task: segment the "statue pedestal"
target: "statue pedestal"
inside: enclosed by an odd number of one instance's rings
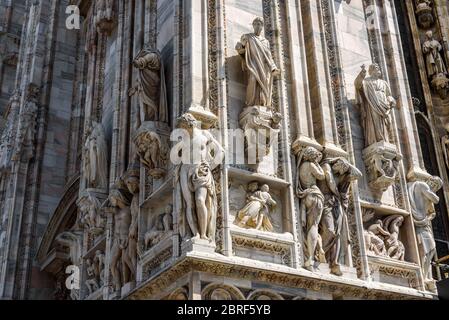
[[[254,165],[257,172],[261,173],[261,170],[268,174],[266,166],[272,167],[270,162],[273,162],[273,146],[278,144],[279,124],[283,117],[278,113],[264,106],[252,106],[250,107],[245,107],[240,115],[239,119],[240,127],[244,130],[247,161],[248,165]]]
[[[147,169],[150,176],[157,180],[161,179],[167,174],[167,165],[169,158],[169,150],[170,134],[171,134],[169,126],[165,123],[159,122],[148,121],[143,123],[134,135],[133,140],[142,165]]]
[[[374,144],[363,150],[363,157],[368,173],[369,184],[372,189],[384,192],[398,180],[398,168],[399,162],[403,157],[399,154],[395,145],[385,142],[379,142]]]
[[[195,251],[198,251],[206,253],[215,253],[216,246],[215,243],[212,243],[207,240],[199,239],[192,238],[182,243],[181,247],[183,253]]]
[[[191,106],[188,111],[188,113],[191,113],[201,124],[202,129],[209,129],[214,126],[217,122],[218,121],[218,117],[216,115],[202,107],[195,106]]]
[[[436,75],[431,82],[431,84],[434,89],[439,95],[441,99],[443,99],[447,98],[448,94],[449,86],[449,79],[444,74],[440,73],[441,74]]]

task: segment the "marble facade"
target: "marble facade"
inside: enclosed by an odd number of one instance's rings
[[[440,244],[449,240],[449,136],[449,90],[448,3],[435,1],[247,0],[38,1],[1,6],[13,16],[26,12],[17,52],[16,81],[9,76],[1,78],[0,111],[6,110],[0,145],[0,299],[62,299],[83,300],[152,299],[194,300],[223,299],[323,300],[342,299],[436,299],[436,282],[445,275],[431,265],[447,250]],[[1,36],[15,25],[3,19],[0,23],[0,72],[8,72],[12,59],[5,59],[1,49],[9,46]],[[68,30],[65,24],[66,7],[75,4],[81,12],[81,29]],[[177,129],[188,133],[193,143],[193,153],[179,144]],[[68,267],[79,271],[79,283],[72,288],[65,287]],[[269,135],[260,139],[258,129]],[[227,158],[216,162],[222,152]],[[187,154],[199,162],[190,163]]]

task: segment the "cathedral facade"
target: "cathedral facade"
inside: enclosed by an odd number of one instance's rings
[[[0,299],[102,300],[129,299],[210,300],[267,300],[437,299],[439,281],[449,277],[444,266],[449,255],[449,4],[447,0],[98,0],[4,0],[0,6],[0,111],[4,116],[0,124]]]

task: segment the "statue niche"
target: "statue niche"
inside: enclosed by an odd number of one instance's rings
[[[279,124],[283,116],[272,108],[272,99],[273,83],[274,77],[280,74],[280,71],[276,65],[272,56],[269,41],[263,37],[262,33],[264,26],[264,22],[262,18],[256,18],[253,22],[254,32],[242,36],[240,42],[237,43],[236,48],[242,60],[242,69],[247,75],[248,80],[246,94],[246,102],[244,110],[240,115],[240,125],[245,133],[247,151],[249,164],[258,164],[266,156],[270,153],[270,149],[279,131]]]
[[[398,153],[397,148],[390,140],[390,133],[392,130],[391,118],[390,114],[392,110],[396,105],[396,101],[392,96],[391,90],[389,85],[386,81],[382,79],[382,73],[378,64],[372,64],[369,68],[368,75],[364,64],[361,72],[355,81],[357,103],[361,112],[361,124],[364,130],[365,144],[365,148],[363,151],[363,157],[368,173],[369,184],[372,189],[377,191],[384,192],[398,180],[398,166],[402,156]]]
[[[145,247],[147,250],[150,249],[162,241],[166,235],[170,233],[173,229],[173,207],[170,205],[168,205],[162,214],[158,215],[149,221],[149,231],[145,235]]]

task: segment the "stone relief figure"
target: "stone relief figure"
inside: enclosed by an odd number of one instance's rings
[[[133,220],[130,206],[131,204],[132,196],[128,191],[123,181],[119,180],[114,187],[110,190],[109,200],[112,207],[115,208],[114,217],[114,230],[113,243],[111,251],[111,272],[116,292],[119,292],[122,286],[131,281],[135,273],[130,255],[129,242],[130,234],[130,230]]]
[[[263,37],[262,33],[264,26],[264,20],[258,16],[253,22],[254,33],[245,34],[241,37],[241,41],[237,43],[236,48],[237,52],[242,56],[242,66],[244,71],[248,73],[248,82],[246,98],[246,106],[260,106],[271,107],[272,100],[273,78],[281,72],[276,65],[272,56],[269,41]]]
[[[105,225],[105,220],[101,213],[101,203],[92,193],[87,193],[87,195],[83,196],[78,203],[79,208],[80,212],[80,223],[86,228],[93,234],[97,235],[102,233],[104,229]]]
[[[126,174],[125,181],[127,187],[132,196],[130,207],[131,215],[131,224],[129,228],[128,254],[131,262],[131,266],[132,270],[137,270],[137,263],[138,225],[139,203],[139,195],[140,173],[140,168],[136,165],[131,165]]]
[[[425,281],[429,289],[433,289],[432,268],[431,264],[436,254],[436,246],[432,230],[432,225],[431,221],[434,219],[436,214],[434,205],[439,203],[439,198],[436,193],[442,188],[443,184],[442,180],[438,177],[435,176],[430,178],[426,182],[420,181],[410,182],[408,185],[412,215],[415,226],[422,266],[422,270]]]
[[[218,164],[214,159],[223,159],[219,156],[224,154],[224,150],[220,144],[210,132],[206,130],[202,130],[200,124],[193,115],[186,113],[177,120],[177,128],[186,130],[191,138],[182,146],[190,150],[192,145],[194,152],[199,154],[193,155],[198,158],[193,161],[189,160],[186,164],[184,159],[176,168],[174,181],[176,210],[178,218],[181,237],[185,239],[188,234],[192,235],[193,239],[200,239],[207,240],[214,245],[215,241],[216,224],[217,206],[217,196],[212,171]]]
[[[270,220],[270,214],[276,205],[276,201],[272,197],[269,192],[269,185],[262,185],[260,189],[257,182],[248,185],[247,204],[237,214],[234,224],[243,228],[261,230],[259,231],[273,232],[274,228]]]
[[[431,30],[426,32],[426,40],[423,44],[423,53],[425,56],[426,66],[428,74],[428,77],[432,79],[441,74],[446,75],[447,73],[447,69],[444,61],[440,52],[441,52],[443,48],[439,41],[436,40],[433,35],[433,33]]]
[[[173,207],[169,204],[165,209],[164,213],[155,217],[150,223],[149,231],[145,235],[145,248],[149,249],[159,243],[167,233],[173,230]]]
[[[403,244],[399,239],[400,228],[404,221],[404,216],[394,215],[387,217],[384,221],[384,225],[389,234],[385,241],[387,252],[387,256],[393,259],[403,261],[405,257],[405,248]]]
[[[444,126],[447,133],[446,135],[442,137],[442,147],[445,163],[448,169],[449,169],[449,123],[448,123]]]
[[[305,233],[305,254],[307,259],[304,265],[307,269],[312,271],[317,256],[319,262],[326,263],[324,250],[323,250],[321,237],[319,233],[319,226],[322,216],[324,205],[324,196],[317,184],[318,181],[324,181],[326,177],[324,171],[319,164],[322,159],[322,153],[313,147],[305,147],[299,154],[297,173],[297,179],[296,192],[301,201],[300,210],[300,220]]]
[[[382,220],[378,220],[371,225],[364,231],[364,235],[366,247],[367,251],[372,253],[378,256],[386,256],[387,252],[383,238],[385,236],[389,236],[389,233],[384,228]]]
[[[86,187],[89,188],[103,190],[107,190],[108,186],[108,150],[106,138],[103,126],[99,123],[93,121],[89,131],[84,146],[84,170],[86,181]]]
[[[162,141],[162,139],[159,134],[153,131],[144,124],[137,132],[134,138],[134,143],[141,162],[149,171],[150,176],[156,179],[162,178],[166,173],[166,169],[165,169],[168,159],[168,151],[166,145]]]
[[[139,70],[139,78],[136,86],[130,89],[129,94],[132,95],[138,93],[140,105],[140,124],[146,121],[151,121],[168,122],[168,116],[167,97],[165,79],[164,66],[159,52],[148,49],[143,49],[136,57],[133,63],[134,67]]]
[[[324,251],[332,273],[341,277],[342,273],[340,267],[340,256],[342,248],[345,248],[345,240],[348,244],[350,240],[347,218],[347,212],[349,204],[349,194],[351,182],[358,179],[362,176],[361,172],[344,158],[330,158],[324,160],[321,164],[325,179],[318,181],[318,187],[324,195],[324,208],[320,224],[322,243]]]
[[[366,68],[363,64],[362,70],[355,82],[357,97],[357,103],[361,106],[362,126],[364,130],[366,148],[379,142],[389,142],[389,135],[391,124],[390,115],[391,109],[396,106],[396,101],[392,96],[389,84],[382,78],[382,74],[380,68],[376,63],[369,66],[368,78]]]
[[[88,289],[88,295],[90,296],[100,288],[97,277],[95,272],[95,268],[91,260],[92,259],[87,259],[86,262],[86,267],[87,279],[85,282],[86,286]]]

